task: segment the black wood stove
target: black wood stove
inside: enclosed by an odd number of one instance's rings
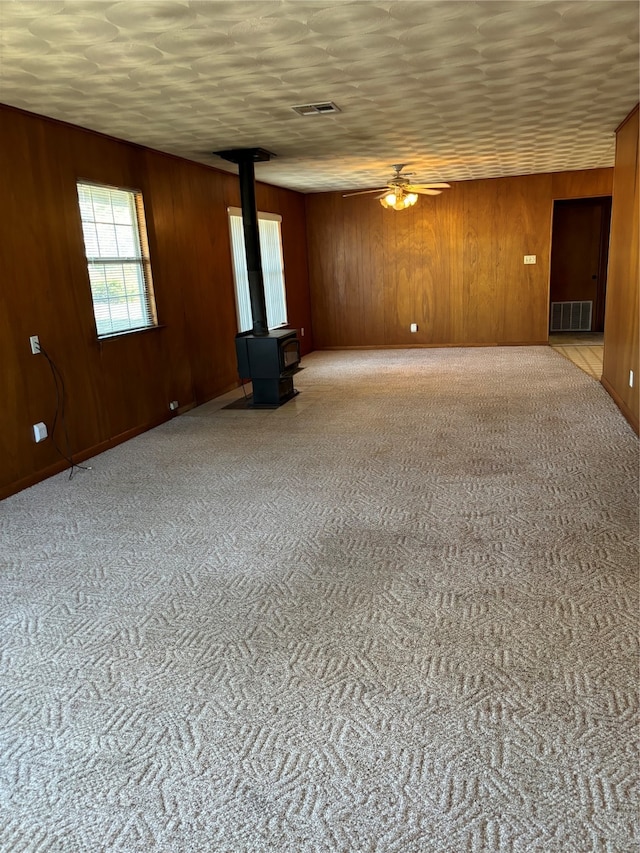
[[[236,335],[236,350],[239,374],[242,379],[251,379],[253,388],[252,405],[256,407],[270,407],[279,406],[298,394],[293,385],[293,375],[299,370],[300,350],[296,330],[277,329],[272,331],[267,335],[257,336],[249,332]]]
[[[257,208],[256,204],[254,162],[269,161],[273,155],[261,148],[224,150],[215,154],[239,166],[240,187],[244,238],[253,326],[252,331],[236,334],[236,352],[240,379],[252,381],[253,393],[250,406],[259,407],[276,407],[288,401],[298,393],[293,386],[293,376],[299,368],[300,358],[300,347],[296,331],[279,329],[269,331],[268,327],[260,249]]]

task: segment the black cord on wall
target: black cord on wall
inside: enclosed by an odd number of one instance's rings
[[[53,445],[56,450],[70,465],[69,480],[73,478],[76,469],[91,470],[91,466],[85,466],[75,463],[71,449],[66,418],[66,391],[63,377],[55,363],[40,344],[39,351],[47,360],[53,380],[56,394],[56,408],[52,424],[50,436]],[[59,421],[62,427],[66,453],[58,444],[55,433]]]

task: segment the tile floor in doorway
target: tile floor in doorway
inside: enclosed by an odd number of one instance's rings
[[[573,332],[569,333],[555,333],[549,335],[549,345],[554,349],[589,375],[599,381],[602,375],[603,357],[603,334],[588,332],[578,333]]]

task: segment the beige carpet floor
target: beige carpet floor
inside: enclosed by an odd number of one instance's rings
[[[0,503],[0,849],[6,853],[199,853],[223,851],[419,853],[630,853],[638,850],[638,440],[601,386],[547,347],[315,353],[304,359],[298,398],[276,411],[226,410],[216,400],[94,459],[93,470],[55,477]]]

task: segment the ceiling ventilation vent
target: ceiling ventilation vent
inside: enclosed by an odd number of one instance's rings
[[[293,106],[292,109],[301,116],[307,116],[334,113],[337,113],[341,111],[334,102],[324,102],[322,103]]]

